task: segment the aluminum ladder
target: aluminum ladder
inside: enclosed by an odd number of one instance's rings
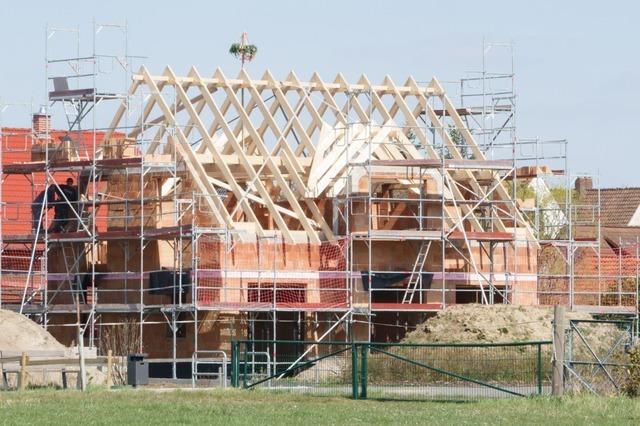
[[[408,282],[407,287],[402,300],[402,304],[407,304],[412,303],[415,294],[421,281],[421,277],[427,257],[432,241],[430,240],[422,243],[414,264],[413,269]]]

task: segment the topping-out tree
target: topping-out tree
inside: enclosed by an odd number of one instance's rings
[[[238,43],[234,43],[230,46],[229,53],[233,55],[241,61],[241,70],[243,70],[246,62],[250,62],[254,59],[256,55],[258,50],[256,45],[250,44],[249,45],[247,32],[243,32],[241,35],[240,42]],[[244,124],[241,130],[241,140],[243,149],[244,151]],[[241,104],[244,109],[244,87],[241,90]]]
[[[229,53],[233,55],[241,61],[241,67],[243,70],[245,62],[249,62],[253,60],[256,55],[258,50],[256,45],[250,44],[248,42],[248,37],[246,32],[243,32],[240,39],[240,43],[233,43],[229,49]]]

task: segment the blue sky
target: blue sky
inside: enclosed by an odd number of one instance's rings
[[[129,23],[129,53],[146,56],[145,65],[159,73],[167,63],[179,74],[195,64],[203,74],[210,74],[219,65],[227,75],[235,75],[239,65],[227,52],[229,44],[237,40],[242,31],[248,31],[251,42],[259,46],[258,58],[250,65],[249,73],[257,77],[267,68],[282,78],[291,69],[302,79],[317,71],[328,81],[339,71],[352,80],[365,72],[374,83],[388,74],[399,84],[410,74],[423,81],[435,75],[442,80],[456,80],[481,67],[483,40],[514,42],[518,100],[518,131],[519,137],[568,138],[571,171],[598,174],[602,186],[639,186],[640,179],[636,174],[639,150],[636,130],[639,113],[640,78],[639,29],[640,3],[629,1],[454,1],[264,1],[224,2],[183,0],[177,1],[30,1],[0,0],[0,50],[3,56],[0,68],[0,102],[40,104],[44,99],[44,54],[45,24],[81,28],[83,52],[91,50],[91,21]],[[28,107],[17,106],[6,109],[2,118],[4,126],[28,124]],[[104,48],[116,48],[107,37]]]

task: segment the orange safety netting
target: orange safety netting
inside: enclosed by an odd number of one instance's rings
[[[33,262],[31,262],[32,251],[25,249],[6,249],[2,251],[0,282],[0,301],[4,304],[21,304],[24,296],[26,303],[38,302],[42,302],[42,293],[45,284],[42,257],[44,252],[40,249],[36,249]]]
[[[194,273],[195,291],[197,304],[201,307],[210,307],[236,309],[336,309],[348,307],[349,296],[348,275],[346,268],[347,240],[343,239],[319,244],[301,243],[293,244],[274,239],[259,239],[254,242],[226,242],[216,235],[203,235],[197,239],[196,267]]]

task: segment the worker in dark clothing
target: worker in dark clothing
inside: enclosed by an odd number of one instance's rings
[[[38,231],[43,215],[43,210],[45,207],[45,193],[46,195],[46,201],[47,209],[50,209],[52,207],[55,200],[55,192],[56,194],[55,186],[49,186],[49,188],[45,191],[40,192],[38,196],[34,199],[31,207],[32,211],[32,229],[34,234]]]
[[[69,177],[64,185],[60,185],[60,188],[57,193],[58,199],[56,205],[56,218],[59,219],[57,231],[74,231],[78,228],[71,225],[77,224],[76,210],[78,209],[78,188],[73,183],[73,179]]]
[[[60,187],[56,186],[56,199],[54,203],[54,216],[51,227],[49,229],[49,233],[57,233],[63,231],[68,215],[69,206],[62,195],[62,184]]]
[[[55,213],[53,226],[49,231],[53,233],[58,232],[70,231],[70,224],[76,223],[76,214],[74,211],[78,205],[78,191],[72,178],[68,178],[65,184],[56,187],[56,199],[54,211]]]

